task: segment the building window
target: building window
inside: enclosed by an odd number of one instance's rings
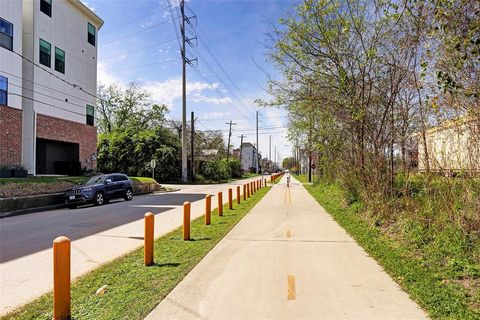
[[[91,45],[95,46],[96,42],[96,30],[94,26],[92,24],[88,23],[88,41]]]
[[[86,108],[86,124],[89,125],[94,125],[94,107],[90,105],[87,105]]]
[[[7,105],[8,101],[8,80],[7,78],[0,75],[0,105]]]
[[[55,70],[59,72],[64,74],[65,72],[65,52],[62,50],[56,47],[55,48]]]
[[[39,57],[40,63],[48,67],[52,66],[51,65],[51,44],[44,40],[40,39],[40,46]]]
[[[13,50],[13,24],[1,18],[0,19],[0,46],[10,50]]]
[[[51,17],[52,9],[52,0],[40,0],[40,11],[44,13],[50,17]]]

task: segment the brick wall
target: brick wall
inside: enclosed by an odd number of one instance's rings
[[[82,167],[92,168],[92,163],[86,163],[86,159],[90,158],[91,154],[96,153],[97,147],[97,131],[96,127],[85,124],[39,114],[37,114],[37,138],[40,138],[59,141],[75,143],[79,143],[79,156]],[[93,168],[96,168],[96,160],[93,163]]]
[[[0,166],[5,165],[21,165],[22,161],[22,110],[2,105],[0,105]]]

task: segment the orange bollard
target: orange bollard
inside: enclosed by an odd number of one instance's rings
[[[253,193],[252,191],[253,194],[256,193],[256,188],[255,183],[256,182],[252,181],[252,187]]]
[[[184,202],[183,209],[184,209],[183,214],[183,239],[186,240],[190,240],[190,214],[191,206],[190,202]]]
[[[232,188],[229,188],[228,191],[228,199],[229,209],[232,210],[233,208],[232,193]]]
[[[264,186],[267,187],[267,181],[265,177],[264,182]]]
[[[223,194],[222,192],[218,192],[218,212],[219,216],[223,216]]]
[[[69,238],[62,236],[53,240],[53,274],[54,282],[53,286],[54,302],[53,319],[57,320],[64,319],[70,319],[71,315],[70,304],[71,300],[70,296],[71,266],[70,262],[71,252],[71,242]]]
[[[149,212],[144,215],[144,266],[151,266],[154,262],[154,217],[153,213]]]
[[[246,186],[244,183],[243,188],[243,199],[245,202],[246,198]]]
[[[211,195],[206,195],[205,201],[206,199],[205,205],[206,203],[205,210],[205,223],[206,225],[210,225],[211,223]]]
[[[237,186],[237,193],[236,200],[237,204],[240,204],[240,186]]]
[[[247,189],[247,197],[250,197],[250,184],[249,183],[246,185]]]

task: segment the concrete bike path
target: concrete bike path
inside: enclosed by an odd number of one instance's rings
[[[428,319],[427,315],[399,287],[382,269],[325,211],[293,176],[290,188],[286,187],[286,176],[272,189],[252,210],[186,277],[146,318],[147,320],[164,319],[366,319]]]

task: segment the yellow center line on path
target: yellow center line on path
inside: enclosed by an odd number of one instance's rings
[[[296,294],[295,283],[295,279],[294,275],[288,275],[288,296],[288,300],[293,301],[291,300],[296,300]]]
[[[292,235],[290,230],[287,230],[286,234],[287,238],[291,238]]]

